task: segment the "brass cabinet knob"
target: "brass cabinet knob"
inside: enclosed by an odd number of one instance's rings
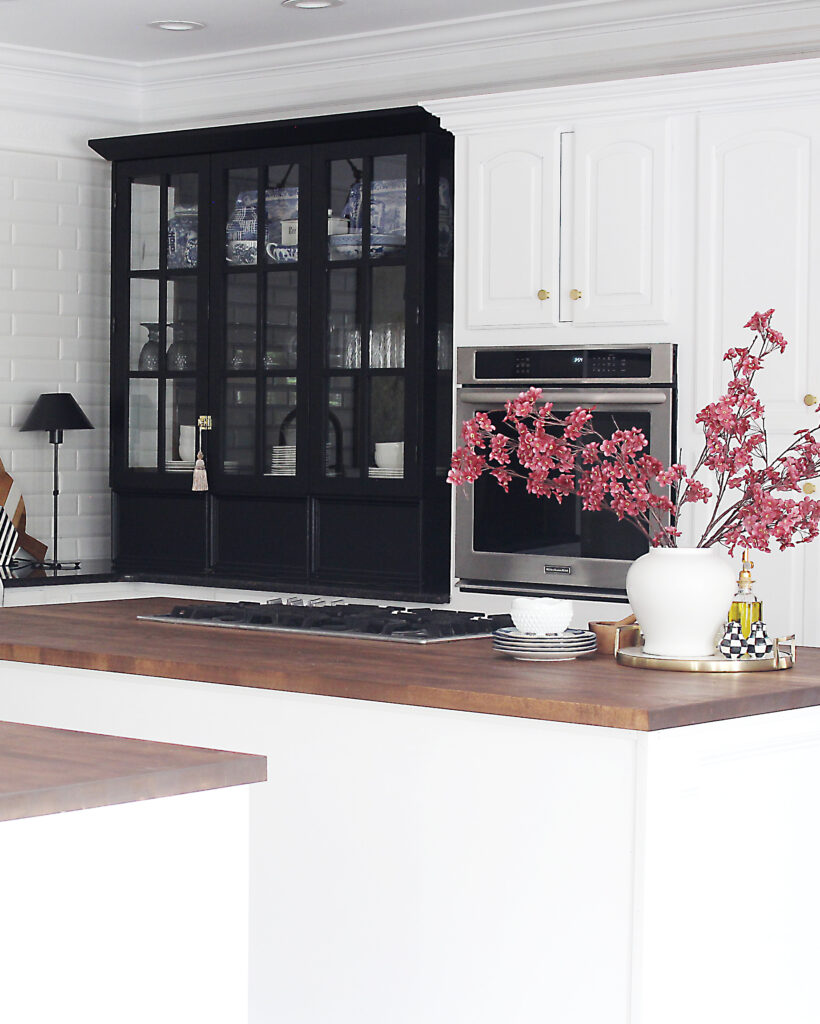
[[[810,482],[805,482],[802,487],[803,493],[807,494],[811,494],[815,493],[816,489],[815,485]]]
[[[816,396],[812,394],[806,394],[803,399],[805,406],[813,406],[817,404],[818,400]]]
[[[582,292],[577,289],[573,289],[569,292],[571,300],[577,300],[582,298]]]
[[[537,293],[537,297],[540,301],[544,301],[550,299],[550,293],[544,289],[540,289]]]

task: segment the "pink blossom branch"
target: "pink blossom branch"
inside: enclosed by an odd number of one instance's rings
[[[732,549],[739,544],[767,551],[773,541],[782,548],[814,539],[820,532],[820,501],[780,497],[782,492],[799,491],[801,482],[820,476],[820,426],[797,432],[796,438],[775,460],[770,460],[764,408],[753,387],[754,379],[768,355],[787,346],[781,334],[771,327],[772,310],[754,314],[746,325],[755,335],[748,348],[730,348],[723,359],[731,362],[733,373],[725,394],[699,412],[695,420],[703,426],[704,445],[691,474],[681,462],[666,468],[646,451],[648,441],[638,429],[616,429],[608,439],[591,426],[592,412],[579,407],[564,417],[556,416],[550,403],[537,407],[541,392],[533,388],[507,403],[503,421],[498,428],[487,413],[478,413],[462,427],[465,445],[454,452],[448,482],[467,485],[488,471],[505,490],[514,478],[523,479],[530,494],[562,500],[565,495],[577,494],[585,511],[608,511],[638,528],[654,545],[675,546],[678,535],[678,513],[684,505],[713,499],[711,515],[697,546],[721,543]],[[707,469],[715,474],[715,494],[696,477]],[[677,502],[661,489],[681,484]],[[731,490],[741,493],[727,504]]]

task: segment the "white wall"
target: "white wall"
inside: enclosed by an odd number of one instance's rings
[[[92,431],[66,432],[60,451],[60,556],[67,558],[107,557],[110,550],[110,500],[107,480],[108,444],[108,361],[110,179],[108,165],[89,151],[84,154],[81,141],[96,133],[97,125],[73,121],[57,124],[47,117],[0,109],[0,420],[0,457],[20,488],[26,502],[29,533],[52,546],[52,448],[45,433],[19,433],[19,427],[39,393],[55,391],[71,392],[96,428]]]

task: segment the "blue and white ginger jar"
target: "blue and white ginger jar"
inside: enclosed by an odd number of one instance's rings
[[[226,225],[226,257],[228,262],[234,264],[256,264],[258,228],[258,215],[257,190],[249,190],[238,194],[232,211]],[[298,186],[265,190],[266,217],[264,242],[277,246],[281,244],[281,221],[298,219],[298,204],[299,190]]]
[[[168,219],[167,236],[167,266],[171,269],[181,269],[195,267],[197,263],[198,247],[198,212],[195,206],[181,206],[175,206],[173,216]]]

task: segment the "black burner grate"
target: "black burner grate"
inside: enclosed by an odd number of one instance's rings
[[[139,617],[154,621],[275,631],[292,631],[421,643],[490,635],[497,629],[512,624],[508,615],[487,615],[433,608],[415,608],[338,603],[332,604],[276,601],[268,604],[250,602],[218,603],[203,605],[178,605],[167,615]]]

